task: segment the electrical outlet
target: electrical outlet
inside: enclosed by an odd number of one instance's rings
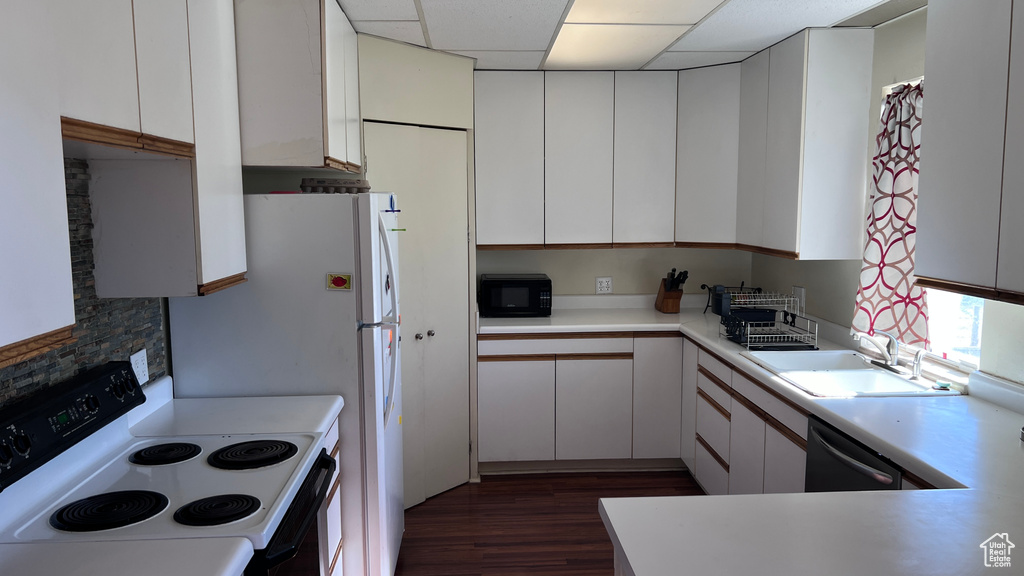
[[[131,365],[140,385],[148,382],[149,378],[147,352],[145,348],[135,353],[130,356]]]
[[[794,285],[792,288],[792,293],[794,297],[798,299],[799,303],[799,308],[798,313],[802,315],[805,314],[806,298],[806,291],[804,287]]]
[[[610,294],[613,292],[612,281],[612,277],[596,277],[596,294]]]

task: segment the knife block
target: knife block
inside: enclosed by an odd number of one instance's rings
[[[680,301],[683,294],[683,290],[668,290],[666,286],[666,278],[661,279],[659,291],[656,298],[655,307],[659,312],[670,314],[678,313],[680,308]]]

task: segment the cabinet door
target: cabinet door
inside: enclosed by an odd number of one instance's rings
[[[768,81],[768,111],[765,186],[763,217],[763,247],[795,253],[798,248],[801,180],[800,175],[804,121],[804,86],[807,39],[807,32],[803,31],[771,47]]]
[[[682,378],[682,337],[643,337],[638,335],[634,340],[633,377],[632,458],[678,458],[680,453],[680,437]]]
[[[760,417],[738,401],[732,403],[731,418],[729,460],[729,494],[758,494],[763,493],[766,425]]]
[[[194,164],[195,224],[200,285],[244,273],[246,268],[242,195],[238,86],[236,66],[233,6],[231,0],[188,0],[188,6],[196,155]]]
[[[559,460],[584,459],[625,459],[631,457],[632,395],[632,359],[558,359],[556,363],[555,431],[556,445],[555,457]]]
[[[741,64],[680,71],[678,78],[678,121],[677,130],[675,242],[683,242],[732,244],[737,242],[737,193],[740,107]]]
[[[544,243],[545,200],[544,191],[544,72],[479,71],[474,73],[475,113],[476,236],[478,245],[529,244],[540,245]]]
[[[769,70],[770,50],[764,50],[741,62],[737,191],[736,242],[751,246],[762,246],[764,238],[765,177],[767,137]]]
[[[730,413],[724,413],[710,403],[707,397],[699,392],[697,400],[696,436],[705,443],[707,449],[712,450],[727,464],[730,460]]]
[[[1000,248],[996,285],[998,289],[1024,293],[1024,259],[1012,256],[1019,246],[1024,246],[1024,162],[1019,161],[1024,155],[1024,6],[1019,2],[1013,14],[1011,49],[1003,171],[1003,180],[1001,202],[1001,220],[999,244]]]
[[[770,426],[766,426],[764,441],[764,493],[799,493],[804,491],[806,463],[806,450],[792,441]]]
[[[917,276],[987,287],[995,287],[1000,226],[996,225],[1000,212],[1006,120],[1011,13],[1012,0],[994,0],[982,3],[965,3],[954,0],[937,0],[929,5],[927,18],[926,67],[927,112],[921,128],[922,150],[920,173],[915,272]]]
[[[133,0],[135,33],[135,51],[138,64],[138,93],[142,132],[184,142],[194,142],[188,20],[185,0]]]
[[[698,360],[698,346],[689,339],[683,339],[682,369],[682,386],[680,436],[680,456],[687,468],[692,471],[695,467],[696,415]]]
[[[363,166],[360,105],[359,94],[358,37],[351,23],[346,17],[341,23],[345,47],[344,75],[345,79],[345,105],[346,109],[345,118],[346,125],[345,130],[347,141],[346,150],[348,163]]]
[[[478,456],[480,462],[555,460],[555,361],[486,361],[482,358],[478,365]]]
[[[612,229],[612,172],[613,150],[614,77],[612,72],[547,72],[545,78],[545,244],[561,244],[612,243]]]
[[[0,266],[5,271],[0,290],[0,347],[66,327],[68,338],[75,318],[67,208],[59,114],[58,75],[53,72],[58,54],[53,43],[41,40],[47,36],[48,10],[46,3],[17,2],[6,4],[4,17],[0,22],[0,74],[3,80],[0,86],[0,171],[4,179],[3,208],[0,212],[0,241],[5,247],[0,253]],[[7,354],[0,348],[0,366]]]
[[[707,450],[703,444],[698,443],[696,447],[695,468],[694,477],[705,491],[710,495],[723,495],[729,493],[729,470],[725,467]]]
[[[87,2],[76,0],[56,0],[52,9],[54,29],[48,36],[59,45],[58,67],[52,72],[59,79],[60,115],[103,125],[140,132],[139,102],[132,0],[98,0]]]
[[[348,110],[346,100],[348,93],[346,67],[349,60],[347,53],[349,46],[346,30],[350,25],[346,16],[336,1],[322,0],[324,18],[323,25],[323,98],[325,129],[324,155],[345,162],[348,157],[347,118]]]
[[[651,71],[614,72],[613,211],[613,242],[618,243],[672,243],[674,237],[675,175],[676,144],[677,74],[673,72]]]

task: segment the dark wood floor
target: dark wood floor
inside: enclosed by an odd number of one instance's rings
[[[573,473],[487,476],[478,484],[466,484],[434,497],[406,511],[406,528],[398,560],[397,576],[492,576],[529,574],[536,575],[611,576],[613,572],[612,546],[598,513],[598,498],[610,497],[702,495],[702,491],[687,472],[624,472],[620,473]]]

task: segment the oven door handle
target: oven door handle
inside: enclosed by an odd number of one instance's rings
[[[328,455],[326,449],[322,449],[312,468],[304,480],[296,496],[266,548],[256,554],[245,570],[245,575],[266,574],[269,569],[294,557],[307,533],[315,520],[330,488],[330,481],[337,466],[335,460]]]

